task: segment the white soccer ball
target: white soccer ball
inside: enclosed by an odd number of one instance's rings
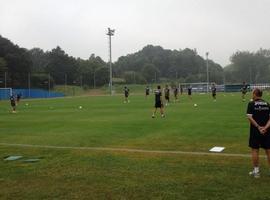
[[[82,106],[79,106],[79,109],[82,109]]]
[[[28,106],[30,104],[26,103],[25,106]]]
[[[195,102],[194,107],[197,107],[197,104]]]

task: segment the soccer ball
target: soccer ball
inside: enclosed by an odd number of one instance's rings
[[[197,104],[195,102],[194,107],[197,107]]]
[[[25,106],[28,106],[30,104],[26,103]]]
[[[79,106],[79,109],[82,109],[82,106]]]

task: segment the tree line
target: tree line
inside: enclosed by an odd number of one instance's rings
[[[19,47],[0,35],[0,88],[6,84],[10,87],[24,88],[28,86],[30,77],[31,81],[31,87],[46,88],[49,83],[52,87],[54,84],[61,85],[67,84],[70,85],[81,85],[92,88],[102,86],[109,83],[109,67],[107,62],[103,61],[101,57],[91,54],[88,59],[77,58],[70,56],[59,46],[49,51],[45,51],[39,48],[27,49]],[[143,84],[147,83],[168,82],[190,83],[191,82],[206,82],[206,75],[207,61],[197,53],[196,49],[184,48],[186,49],[172,50],[164,49],[159,46],[147,45],[141,50],[135,53],[120,57],[117,61],[113,63],[113,72],[114,82],[126,84],[131,83]],[[209,74],[209,80],[218,84],[225,83],[239,83],[243,81],[253,83],[268,82],[270,77],[270,50],[261,49],[256,52],[242,51],[234,53],[231,57],[231,64],[223,68],[217,63],[212,60],[208,60]]]

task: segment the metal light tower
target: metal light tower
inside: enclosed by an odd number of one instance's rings
[[[209,69],[208,58],[209,52],[206,52],[206,60],[207,74],[207,94],[209,91]]]
[[[106,35],[110,36],[109,37],[109,58],[110,74],[110,81],[109,86],[110,84],[110,93],[112,96],[112,58],[111,43],[111,36],[113,36],[115,31],[116,30],[112,29],[108,28],[108,31]]]

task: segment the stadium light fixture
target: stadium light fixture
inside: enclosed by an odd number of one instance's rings
[[[108,28],[108,31],[106,35],[110,36],[109,37],[109,59],[110,75],[110,84],[109,82],[110,89],[110,93],[112,96],[112,57],[111,42],[111,36],[113,36],[115,32],[115,30],[110,28]]]

